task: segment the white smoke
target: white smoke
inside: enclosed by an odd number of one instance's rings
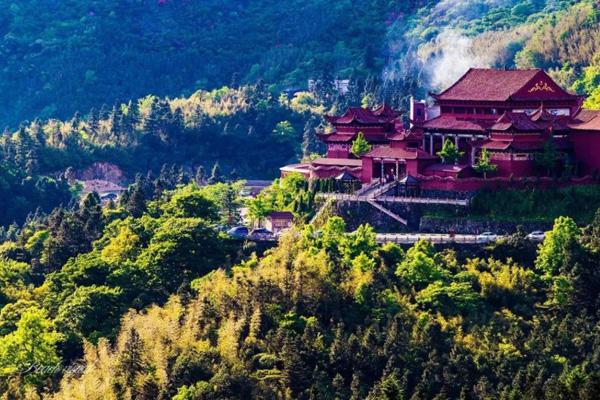
[[[417,74],[423,85],[432,90],[441,90],[453,83],[471,67],[500,67],[513,64],[515,44],[521,42],[531,35],[528,25],[513,28],[508,30],[488,31],[476,36],[466,36],[460,28],[470,21],[480,18],[492,9],[513,6],[518,0],[441,0],[424,16],[420,20],[416,30],[408,31],[404,30],[405,24],[399,23],[392,25],[388,30],[388,49],[390,57],[383,74],[384,79],[388,80],[410,78]],[[431,31],[436,32],[435,36],[424,39],[423,32]]]
[[[474,45],[474,39],[463,35],[455,30],[450,29],[446,29],[437,36],[432,44],[437,51],[422,60],[430,78],[430,83],[432,88],[437,89],[445,88],[452,84],[470,68],[475,67],[490,67],[494,65],[496,59],[496,55],[489,52],[476,52]]]

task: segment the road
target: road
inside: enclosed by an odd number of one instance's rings
[[[453,243],[460,244],[482,244],[489,243],[488,240],[480,238],[478,240],[478,235],[470,234],[456,234],[452,236],[448,234],[411,233],[410,233],[388,233],[384,234],[377,234],[376,239],[378,243],[382,243],[393,242],[399,244],[412,244],[420,240],[425,240],[439,244]],[[502,236],[498,236],[500,239]]]
[[[391,242],[399,244],[413,244],[420,240],[426,240],[432,243],[437,244],[484,244],[492,242],[487,238],[478,238],[478,235],[472,234],[456,234],[452,236],[448,234],[422,233],[378,233],[376,236],[376,241],[380,244]],[[244,239],[253,241],[264,241],[276,242],[278,241],[278,237],[271,235],[250,236],[250,235]],[[535,242],[541,242],[541,240],[529,239]],[[504,237],[499,235],[497,239]],[[237,238],[241,241],[245,238]]]

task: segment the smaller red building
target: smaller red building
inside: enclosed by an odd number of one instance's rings
[[[272,212],[266,217],[265,222],[265,228],[272,232],[276,234],[286,229],[290,228],[293,223],[294,216],[292,212],[286,211],[279,211],[277,212]]]

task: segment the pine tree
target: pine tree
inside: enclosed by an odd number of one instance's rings
[[[127,333],[127,335],[119,356],[118,363],[118,374],[123,377],[125,383],[125,387],[131,389],[132,393],[137,392],[135,383],[136,377],[145,370],[144,353],[144,346],[139,334],[135,328],[131,327]]]
[[[203,166],[198,166],[196,170],[195,176],[195,180],[196,184],[200,186],[204,185],[205,181],[205,170]]]
[[[182,167],[180,167],[177,174],[177,184],[180,185],[185,185],[189,183],[190,181],[189,177],[184,168]]]
[[[103,229],[101,200],[96,192],[91,192],[83,200],[79,213],[83,226],[84,231],[82,232],[86,241],[90,243],[94,241],[100,237]]]
[[[139,185],[134,185],[133,189],[125,205],[125,209],[134,217],[140,217],[146,210],[145,194],[142,189]]]
[[[441,151],[438,152],[437,155],[442,158],[442,162],[450,164],[457,163],[460,158],[464,155],[464,152],[459,151],[456,145],[450,140],[446,139],[443,144]]]
[[[305,158],[309,157],[311,154],[319,152],[320,145],[320,141],[317,140],[316,133],[317,122],[314,118],[310,118],[306,123],[304,127],[303,133],[302,148],[302,157]]]
[[[345,384],[344,378],[338,373],[337,373],[334,378],[332,382],[332,386],[335,392],[334,399],[339,400],[344,400],[348,398],[350,394],[349,393],[347,388]]]
[[[109,128],[109,139],[111,143],[120,143],[119,137],[120,138],[121,127],[119,124],[121,120],[121,116],[120,107],[115,104],[109,114],[108,120]]]
[[[234,169],[236,168],[232,169],[229,175],[230,177],[230,182],[235,182],[239,180],[239,176],[236,169]]]
[[[352,376],[351,386],[350,387],[351,391],[350,400],[360,400],[366,397],[365,396],[365,395],[361,385],[360,372],[354,372]]]
[[[551,175],[555,168],[555,165],[559,156],[555,146],[551,138],[544,143],[543,150],[540,152],[534,154],[535,163],[540,167],[546,170],[547,176]]]
[[[219,162],[217,160],[213,166],[213,167],[211,171],[211,175],[209,179],[208,178],[208,183],[211,184],[218,183],[222,181],[221,175]]]
[[[363,133],[362,132],[358,132],[357,136],[352,143],[351,151],[355,156],[359,157],[365,154],[371,150],[371,146],[365,138]]]
[[[96,111],[93,107],[89,113],[87,119],[87,123],[89,131],[89,136],[92,138],[97,138],[99,133],[99,119]]]
[[[487,179],[487,173],[493,172],[497,170],[497,165],[490,162],[490,157],[487,149],[482,149],[480,156],[476,163],[473,167],[476,172],[482,173],[485,179]]]
[[[25,166],[25,172],[30,176],[34,175],[38,170],[39,166],[37,155],[33,150],[31,150],[27,153],[26,157]]]

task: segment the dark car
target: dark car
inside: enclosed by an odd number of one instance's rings
[[[226,232],[232,237],[239,238],[243,238],[247,236],[248,236],[249,231],[247,227],[243,226],[232,227],[229,231]]]
[[[250,237],[255,238],[260,238],[258,239],[271,237],[273,234],[272,232],[265,228],[256,228],[258,229],[253,229],[250,234]]]

